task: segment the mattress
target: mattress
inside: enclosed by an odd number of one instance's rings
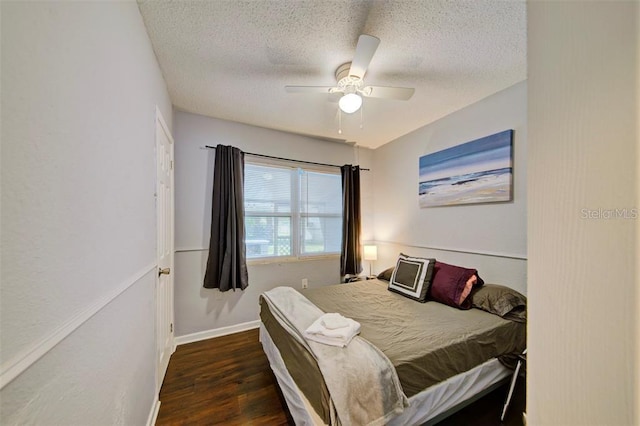
[[[361,323],[360,336],[378,347],[389,359],[395,367],[405,395],[411,397],[458,374],[465,372],[494,358],[521,352],[525,346],[525,325],[503,319],[498,316],[476,309],[460,310],[435,302],[420,303],[387,290],[388,282],[379,280],[369,280],[343,284],[301,291],[303,295],[325,312],[337,312]],[[278,349],[291,376],[312,407],[324,421],[329,422],[329,395],[317,365],[309,352],[288,335],[269,311],[267,304],[261,302],[261,320]]]

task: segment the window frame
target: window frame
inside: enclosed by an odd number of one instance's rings
[[[288,217],[291,221],[291,248],[292,254],[287,256],[274,256],[247,257],[248,264],[259,264],[289,262],[316,260],[339,257],[341,252],[327,252],[306,254],[302,253],[302,241],[303,233],[301,227],[303,220],[310,217],[333,218],[338,217],[342,221],[342,212],[337,214],[325,213],[315,213],[303,212],[300,205],[301,183],[301,175],[300,170],[307,172],[312,172],[330,174],[340,176],[340,171],[336,172],[334,167],[312,166],[311,167],[294,165],[286,161],[255,159],[249,160],[245,159],[245,165],[252,165],[290,170],[292,175],[291,184],[291,205],[290,212],[247,212],[245,208],[245,222],[247,217]],[[246,244],[246,233],[245,231],[245,246]]]

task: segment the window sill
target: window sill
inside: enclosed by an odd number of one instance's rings
[[[336,259],[340,258],[340,254],[333,254],[329,255],[306,256],[300,257],[275,257],[267,258],[251,259],[247,259],[247,265],[262,265],[284,263],[290,263],[303,262]]]

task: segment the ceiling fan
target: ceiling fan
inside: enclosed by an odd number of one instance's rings
[[[342,94],[339,103],[340,110],[346,113],[356,112],[362,106],[362,96],[366,97],[401,100],[409,100],[414,93],[415,89],[411,88],[376,86],[365,86],[363,78],[381,40],[376,37],[364,34],[359,37],[353,61],[340,65],[336,70],[335,75],[337,82],[337,86],[285,86],[286,91],[292,93],[311,93]]]

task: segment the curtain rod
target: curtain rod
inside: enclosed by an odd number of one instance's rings
[[[250,155],[260,157],[287,161],[308,164],[340,168],[341,166],[330,164],[300,160],[292,159],[281,157],[271,156],[267,155],[248,152],[245,152],[246,155]],[[206,144],[205,148],[210,149],[216,149],[216,147],[207,145]],[[370,169],[366,168],[360,168],[361,171],[370,171]]]

